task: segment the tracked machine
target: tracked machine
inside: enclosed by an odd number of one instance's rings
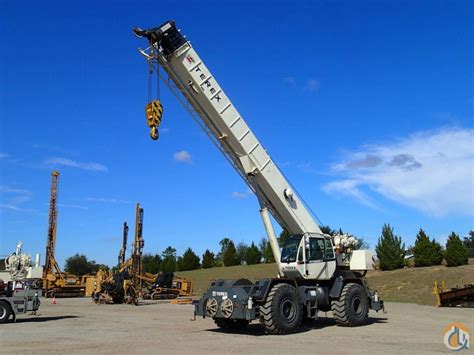
[[[171,90],[237,172],[254,192],[260,205],[260,213],[277,265],[277,277],[259,280],[253,283],[246,279],[213,281],[207,291],[195,306],[195,315],[212,318],[219,327],[229,329],[245,327],[252,320],[259,319],[269,334],[284,334],[296,331],[304,318],[316,319],[319,312],[332,311],[337,324],[343,326],[358,326],[367,322],[369,309],[377,311],[384,307],[376,292],[370,290],[364,274],[373,267],[372,254],[367,250],[354,250],[356,242],[346,235],[333,237],[323,234],[310,209],[285,177],[251,130],[188,40],[183,36],[171,20],[158,27],[145,30],[138,28],[133,29],[135,36],[147,38],[149,47],[138,50],[146,59],[151,72],[156,73]],[[163,110],[160,100],[154,100],[157,110],[153,111],[146,109],[147,120],[152,138],[157,139],[156,131],[160,123]],[[269,214],[290,234],[281,251]]]

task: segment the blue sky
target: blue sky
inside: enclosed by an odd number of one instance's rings
[[[133,227],[136,201],[144,207],[145,252],[159,253],[169,245],[176,247],[180,255],[188,245],[201,255],[206,248],[217,251],[218,241],[227,236],[238,242],[258,241],[265,233],[259,217],[257,201],[241,180],[163,84],[161,97],[165,110],[160,141],[149,140],[144,114],[147,95],[147,66],[135,49],[146,44],[131,35],[132,26],[152,27],[174,18],[264,146],[323,223],[355,233],[375,246],[383,223],[390,223],[409,245],[420,227],[442,242],[452,230],[464,236],[474,225],[474,187],[473,62],[472,1],[302,1],[250,2],[195,1],[174,3],[165,1],[39,2],[0,1],[0,20],[3,45],[0,49],[0,255],[12,252],[18,239],[24,241],[27,252],[45,254],[50,174],[54,168],[60,171],[57,256],[61,266],[65,258],[79,251],[99,263],[115,264],[120,246],[122,222],[127,221]]]

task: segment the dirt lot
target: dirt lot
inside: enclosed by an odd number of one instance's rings
[[[148,352],[165,354],[182,353],[196,354],[251,353],[348,353],[425,353],[448,352],[443,343],[442,330],[449,322],[462,322],[471,329],[471,340],[474,327],[474,309],[438,309],[433,307],[399,303],[387,303],[387,314],[371,313],[370,324],[357,328],[343,328],[335,326],[330,314],[321,318],[298,333],[286,336],[266,336],[259,325],[252,323],[244,333],[230,334],[218,330],[211,320],[199,318],[194,322],[190,321],[193,311],[192,305],[173,305],[159,301],[149,301],[139,306],[121,305],[95,305],[88,298],[78,299],[58,299],[57,304],[51,305],[49,300],[43,300],[39,315],[35,317],[23,317],[16,322],[0,325],[1,353],[83,353],[144,353]]]

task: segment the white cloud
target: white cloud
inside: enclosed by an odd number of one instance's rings
[[[186,150],[182,150],[182,151],[175,152],[173,155],[173,159],[178,162],[180,162],[189,164],[193,163],[191,154],[187,151]]]
[[[313,78],[306,79],[303,83],[298,83],[296,78],[293,76],[288,76],[283,78],[283,83],[287,86],[291,87],[292,88],[298,88],[304,91],[315,91],[319,90],[320,86],[320,82],[317,80]]]
[[[91,162],[79,162],[68,158],[56,157],[45,160],[45,164],[49,165],[58,166],[63,166],[76,168],[84,170],[92,171],[107,172],[108,168],[104,165],[99,163]]]
[[[0,159],[8,158],[10,155],[5,153],[0,153]]]
[[[249,197],[249,194],[246,194],[248,193],[235,191],[231,193],[231,195],[233,198],[240,199],[245,199]]]
[[[1,186],[0,187],[0,192],[7,193],[24,194],[31,194],[31,192],[29,190],[23,189],[12,188],[8,186],[3,185]]]
[[[296,78],[292,76],[288,76],[283,79],[284,84],[285,84],[289,86],[294,87],[296,86]]]
[[[131,203],[131,201],[118,199],[113,198],[95,197],[88,197],[87,196],[86,201],[97,202],[110,203],[123,204],[127,204]]]
[[[247,190],[243,192],[235,191],[231,193],[231,195],[233,198],[240,199],[245,199],[253,195],[254,194],[252,190],[249,188],[247,188]]]
[[[80,205],[68,204],[63,204],[59,203],[58,206],[58,207],[65,208],[69,208],[80,209],[87,210],[88,208],[88,207]]]
[[[21,209],[13,205],[9,204],[0,204],[0,209],[7,209],[11,210],[20,211]]]
[[[320,82],[318,80],[314,79],[308,79],[306,82],[304,89],[308,91],[315,91],[319,90],[320,86]]]
[[[327,184],[323,187],[323,190],[328,193],[337,193],[346,196],[354,198],[363,204],[373,208],[379,208],[374,202],[359,189],[360,182],[357,180],[346,179],[346,180],[335,181]]]
[[[8,186],[2,185],[0,187],[0,191],[2,199],[6,202],[8,206],[12,206],[16,207],[21,204],[30,200],[31,200],[32,195],[31,191],[24,189],[13,188]]]
[[[347,155],[341,162],[335,164],[331,167],[335,173],[340,175],[340,179],[324,185],[323,190],[329,193],[337,193],[354,198],[367,205],[378,206],[369,196],[369,193],[375,193],[397,202],[422,211],[430,215],[439,217],[447,215],[474,215],[474,129],[445,128],[440,130],[419,132],[406,138],[384,144],[376,144],[364,146],[360,149]]]

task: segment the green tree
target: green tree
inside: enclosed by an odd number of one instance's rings
[[[376,251],[380,266],[381,270],[392,270],[404,267],[405,246],[402,242],[401,237],[395,236],[393,232],[393,228],[388,224],[384,224],[381,235],[376,246]]]
[[[219,240],[220,250],[218,254],[217,253],[216,263],[217,265],[215,266],[223,266],[223,260],[224,254],[227,249],[229,242],[231,241],[230,238],[224,237],[220,242]]]
[[[464,238],[463,243],[468,249],[469,253],[469,258],[474,258],[474,231],[470,230],[472,231],[469,231],[469,235]]]
[[[162,252],[162,256],[161,271],[164,272],[174,272],[178,269],[177,268],[176,249],[170,246],[169,246]]]
[[[99,265],[94,262],[96,261],[89,261],[85,255],[76,253],[75,255],[70,257],[66,259],[64,271],[77,276],[81,276],[96,273],[100,268],[106,265]]]
[[[144,272],[148,273],[155,274],[159,273],[161,265],[162,260],[160,256],[160,255],[157,254],[153,255],[148,253],[143,255],[142,260],[142,267]]]
[[[210,252],[207,248],[206,250],[202,257],[202,268],[206,269],[208,268],[212,268],[214,265],[215,258],[214,253]]]
[[[282,247],[283,247],[285,243],[286,239],[290,234],[286,229],[283,229],[280,234],[278,238],[278,242],[281,248]]]
[[[223,255],[223,265],[226,266],[231,266],[236,265],[236,249],[234,244],[232,240],[229,240],[228,244],[227,242],[227,247]]]
[[[191,248],[187,248],[182,257],[182,271],[195,270],[200,268],[200,260],[199,256],[195,254]]]
[[[263,258],[263,262],[266,263],[273,263],[275,262],[275,258],[274,258],[270,243],[267,238],[263,237],[262,238],[259,243],[259,249],[261,254]]]
[[[259,242],[258,247],[260,252],[263,257],[264,261],[262,262],[266,263],[265,251],[267,244],[268,240],[266,239],[268,238],[262,237]]]
[[[245,256],[245,260],[248,266],[249,265],[257,264],[261,263],[262,255],[260,251],[254,243],[253,241],[252,244],[246,249]]]
[[[332,236],[338,233],[334,230],[328,225],[324,225],[320,227],[322,233],[327,234]],[[341,232],[340,234],[342,234]]]
[[[243,242],[241,242],[237,245],[236,250],[236,256],[235,265],[240,265],[244,260],[245,262],[245,256],[248,249],[248,245]]]
[[[436,265],[440,265],[443,259],[443,255],[441,245],[434,240],[430,240],[424,231],[420,229],[416,237],[415,244],[413,248],[414,262],[416,267],[429,266]]]
[[[445,257],[446,261],[448,267],[464,265],[468,264],[468,249],[462,242],[458,235],[452,232],[448,238],[446,245]]]
[[[275,258],[272,250],[270,242],[267,241],[267,243],[264,254],[265,262],[268,263],[273,263],[275,262]]]

